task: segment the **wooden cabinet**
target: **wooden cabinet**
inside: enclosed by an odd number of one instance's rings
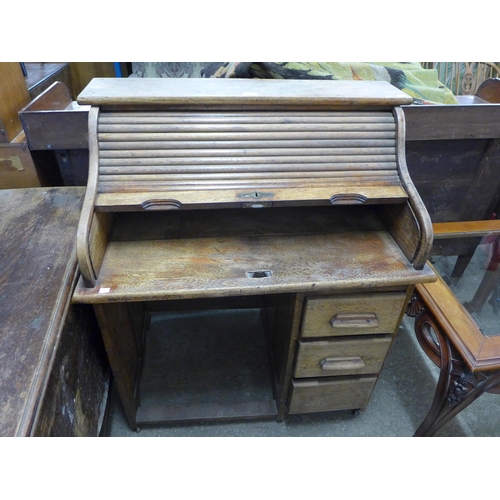
[[[30,152],[27,142],[18,114],[20,110],[30,99],[20,64],[14,62],[10,63],[0,63],[0,189],[40,187],[41,182]]]
[[[69,63],[73,95],[77,96],[89,83],[93,78],[100,77],[104,77],[111,78],[116,77],[116,74],[113,62],[72,62]]]
[[[89,182],[78,233],[78,258],[82,275],[72,301],[94,305],[124,409],[132,428],[154,422],[220,418],[285,417],[287,413],[365,408],[414,284],[436,279],[426,262],[433,239],[429,217],[409,178],[404,161],[404,116],[398,106],[412,99],[385,83],[360,82],[252,80],[96,79],[78,96],[79,105],[89,105]],[[140,396],[148,370],[147,343],[152,331],[147,327],[155,311],[237,310],[250,307],[261,312],[271,373],[270,398],[248,403],[243,400],[224,408],[218,403],[178,405],[167,397],[150,408]],[[253,337],[250,333],[233,356],[246,352]],[[221,357],[230,379],[238,367]],[[188,359],[176,366],[202,367],[205,363]]]
[[[18,134],[22,131],[22,126],[18,116],[18,111],[29,102],[30,96],[25,81],[20,64],[15,62],[8,63],[0,63],[0,143],[9,142],[13,141]]]

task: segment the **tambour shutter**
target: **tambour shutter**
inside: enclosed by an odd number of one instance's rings
[[[396,155],[396,128],[394,115],[389,111],[271,112],[101,112],[98,119],[98,140],[99,170],[98,193],[138,193],[233,190],[255,190],[320,187],[334,195],[343,192],[338,186],[400,186]]]

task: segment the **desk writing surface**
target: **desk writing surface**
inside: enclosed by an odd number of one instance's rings
[[[153,300],[329,290],[337,288],[367,288],[379,286],[397,286],[433,280],[433,273],[426,267],[423,272],[415,271],[401,250],[383,226],[371,207],[300,207],[290,208],[190,211],[119,214],[103,262],[96,287],[87,289],[79,285],[75,291],[74,302],[93,302]]]
[[[50,363],[56,346],[66,307],[71,293],[70,289],[77,267],[75,250],[77,225],[85,188],[37,188],[0,191],[0,373],[0,436],[24,435],[28,432],[50,369]]]

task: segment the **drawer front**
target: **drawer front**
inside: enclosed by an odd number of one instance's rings
[[[376,377],[370,377],[358,378],[353,377],[345,379],[338,378],[336,379],[304,380],[292,380],[292,392],[290,400],[289,409],[290,414],[310,413],[354,409],[362,409],[366,407],[368,403],[377,379]]]
[[[359,294],[347,296],[307,298],[302,328],[302,337],[321,337],[386,333],[393,333],[397,326],[406,298],[406,294],[402,292],[381,293]]]
[[[382,337],[355,338],[318,341],[299,342],[299,346],[294,375],[298,378],[350,375],[377,374],[381,368],[392,340],[390,334]]]

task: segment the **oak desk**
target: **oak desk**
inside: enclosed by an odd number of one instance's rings
[[[436,279],[426,263],[432,242],[430,219],[407,173],[404,151],[404,115],[399,106],[412,100],[385,82],[165,79],[94,79],[78,98],[79,105],[89,105],[89,180],[78,233],[78,258],[82,274],[72,301],[94,305],[120,396],[131,428],[150,423],[195,419],[277,417],[280,421],[286,414],[365,408],[415,284]],[[270,399],[255,401],[238,400],[227,407],[215,403],[176,405],[168,397],[153,408],[146,408],[140,392],[151,315],[157,310],[238,310],[253,307],[261,312],[271,374]],[[187,373],[204,366],[205,360],[188,356],[182,364]],[[250,335],[232,355],[238,359],[256,335]],[[236,377],[232,367],[222,378]],[[222,358],[220,364],[235,367]]]

